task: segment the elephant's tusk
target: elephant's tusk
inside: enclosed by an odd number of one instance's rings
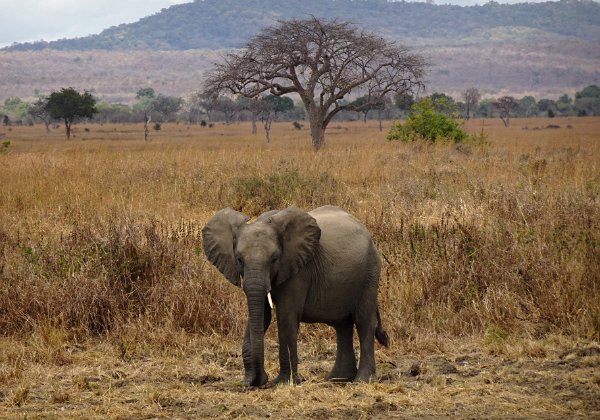
[[[271,294],[269,291],[267,295],[268,302],[271,308],[272,310],[274,306],[273,303],[272,299]]]

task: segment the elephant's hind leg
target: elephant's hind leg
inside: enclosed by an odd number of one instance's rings
[[[334,381],[350,381],[355,378],[357,371],[356,357],[354,352],[353,343],[353,336],[354,324],[350,322],[348,323],[336,326],[337,345],[336,360],[333,368],[327,379]]]
[[[357,319],[357,327],[360,345],[360,357],[359,366],[355,381],[360,382],[371,382],[375,380],[376,376],[376,371],[374,349],[375,333],[377,322],[374,314],[365,315],[365,314]]]
[[[355,381],[360,382],[370,382],[376,380],[375,347],[375,336],[378,324],[377,317],[377,292],[380,274],[380,264],[378,254],[373,246],[370,251],[371,262],[366,280],[366,286],[355,315],[355,320],[359,337],[360,347],[360,358],[358,370]]]

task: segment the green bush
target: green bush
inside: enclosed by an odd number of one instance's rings
[[[389,141],[396,140],[407,142],[412,142],[418,140],[424,140],[432,142],[447,140],[453,141],[457,143],[463,142],[468,138],[468,134],[462,129],[452,113],[445,113],[441,110],[448,109],[443,98],[438,99],[434,102],[431,98],[425,98],[412,106],[408,117],[405,123],[397,122],[393,124],[388,133],[387,138]]]
[[[6,153],[9,149],[11,142],[9,141],[5,141],[0,144],[0,154],[2,153]]]

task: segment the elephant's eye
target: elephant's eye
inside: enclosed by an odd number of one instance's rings
[[[243,266],[243,260],[241,256],[236,256],[237,263],[241,266]]]

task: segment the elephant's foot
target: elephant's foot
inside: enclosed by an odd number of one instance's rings
[[[353,381],[357,374],[357,370],[355,366],[351,366],[344,368],[338,368],[334,366],[334,368],[327,377],[327,381],[338,382],[348,382]]]
[[[376,382],[377,380],[375,372],[360,372],[359,370],[359,372],[354,379],[354,382],[358,382],[369,383]]]
[[[262,371],[259,375],[253,375],[252,372],[246,373],[244,380],[244,385],[248,387],[260,387],[264,385],[268,382],[268,377],[267,373],[263,370]]]
[[[282,385],[298,385],[305,380],[298,374],[284,374],[280,373],[269,385],[271,387]]]
[[[354,380],[355,374],[347,373],[334,373],[332,372],[327,376],[327,380],[333,382],[350,382]]]

